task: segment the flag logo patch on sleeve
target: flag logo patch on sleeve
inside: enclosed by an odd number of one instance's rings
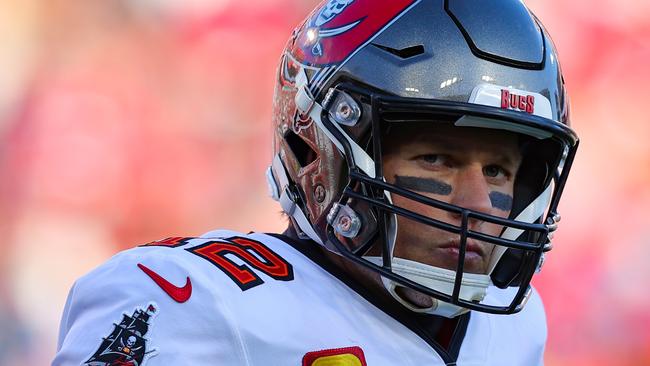
[[[151,348],[145,336],[150,328],[153,317],[157,315],[158,311],[157,305],[151,303],[145,309],[137,308],[131,315],[123,314],[122,319],[118,324],[114,324],[113,329],[109,335],[103,339],[99,347],[87,361],[82,365],[87,366],[143,366],[145,361],[156,354],[156,350]]]

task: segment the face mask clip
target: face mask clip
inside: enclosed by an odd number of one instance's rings
[[[347,238],[353,238],[357,236],[361,228],[361,220],[354,210],[347,205],[342,205],[336,202],[328,214],[327,219],[328,223],[332,226],[337,233]]]

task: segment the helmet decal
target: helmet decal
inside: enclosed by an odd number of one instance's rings
[[[322,7],[314,23],[317,28],[330,21],[335,17],[344,11],[347,6],[351,4],[355,0],[329,0],[327,4]]]
[[[293,56],[301,63],[313,66],[323,66],[341,63],[374,37],[380,33],[383,28],[406,11],[420,0],[397,0],[382,2],[381,6],[373,5],[373,0],[328,0],[319,6],[297,32],[292,51]]]
[[[551,104],[548,98],[538,93],[513,88],[491,84],[480,84],[473,90],[469,100],[470,103],[479,104],[513,110],[528,113],[551,119],[553,118]]]
[[[532,114],[534,113],[534,109],[535,95],[521,95],[513,93],[506,89],[501,89],[501,108],[509,108],[527,112],[527,113]]]

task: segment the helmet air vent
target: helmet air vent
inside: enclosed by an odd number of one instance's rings
[[[396,56],[403,59],[408,59],[425,53],[424,45],[417,45],[404,48],[400,49],[397,49],[390,47],[374,43],[372,45],[380,49]]]
[[[287,144],[297,160],[301,167],[305,167],[315,161],[317,157],[317,152],[307,143],[300,137],[291,130],[289,130],[285,135],[285,140]]]

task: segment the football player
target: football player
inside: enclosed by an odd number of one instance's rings
[[[124,251],[76,282],[70,293],[61,324],[58,352],[52,365],[373,365],[542,365],[546,331],[544,308],[530,280],[542,265],[559,218],[557,208],[579,141],[569,126],[568,100],[554,45],[538,19],[518,0],[329,0],[315,9],[291,36],[281,57],[274,99],[274,156],[267,173],[269,191],[291,221],[285,234],[241,233],[219,230],[193,238],[169,238]]]

